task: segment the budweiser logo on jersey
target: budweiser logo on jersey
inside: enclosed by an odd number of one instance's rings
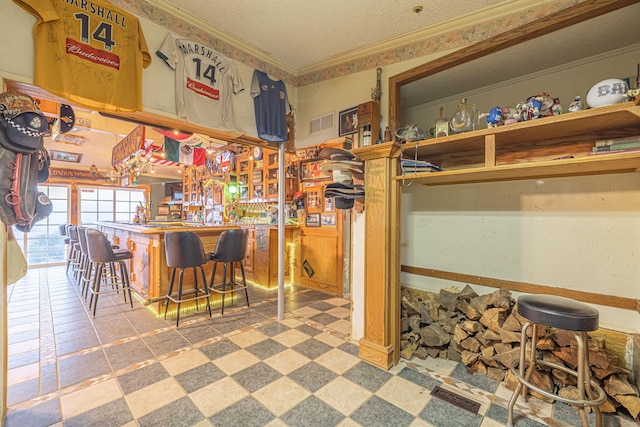
[[[218,90],[187,77],[186,87],[196,93],[214,100],[220,100],[220,94],[219,90]]]
[[[66,40],[66,51],[67,53],[92,62],[98,64],[104,65],[119,70],[120,68],[120,58],[116,55],[93,47],[68,38]]]

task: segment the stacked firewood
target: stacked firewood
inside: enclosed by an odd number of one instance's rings
[[[408,360],[413,356],[423,359],[440,357],[464,363],[471,369],[504,383],[506,387],[513,390],[517,383],[509,369],[513,361],[519,359],[521,330],[527,320],[518,314],[516,302],[507,289],[500,289],[490,294],[478,295],[468,284],[464,289],[452,288],[442,289],[439,294],[402,288],[401,355]],[[590,337],[588,344],[592,377],[601,384],[608,397],[600,409],[604,412],[616,412],[621,405],[637,420],[640,410],[640,400],[637,388],[629,382],[629,371],[620,366],[616,356],[607,349],[603,339]],[[542,358],[575,369],[577,364],[576,342],[573,334],[568,331],[539,326],[537,348]],[[556,369],[541,367],[531,376],[531,381],[540,388],[570,398],[577,395],[576,377]],[[533,391],[534,396],[549,401],[549,399]]]

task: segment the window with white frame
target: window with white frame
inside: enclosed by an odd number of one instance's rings
[[[109,188],[98,187],[83,187],[79,189],[79,201],[80,205],[79,214],[79,223],[83,225],[95,224],[96,222],[111,221],[116,221],[123,222],[132,221],[136,212],[136,207],[140,205],[145,206],[146,202],[145,197],[145,191],[141,189]]]

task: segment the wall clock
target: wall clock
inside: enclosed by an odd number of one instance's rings
[[[254,160],[258,160],[262,159],[262,148],[260,147],[254,147],[253,150],[253,154]]]

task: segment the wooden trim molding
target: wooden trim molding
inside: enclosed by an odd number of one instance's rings
[[[621,297],[550,286],[492,278],[488,277],[458,273],[426,268],[401,265],[402,272],[441,279],[474,284],[496,288],[503,288],[512,291],[535,294],[543,294],[561,296],[587,303],[629,310],[635,310],[640,314],[640,301],[632,298]]]

